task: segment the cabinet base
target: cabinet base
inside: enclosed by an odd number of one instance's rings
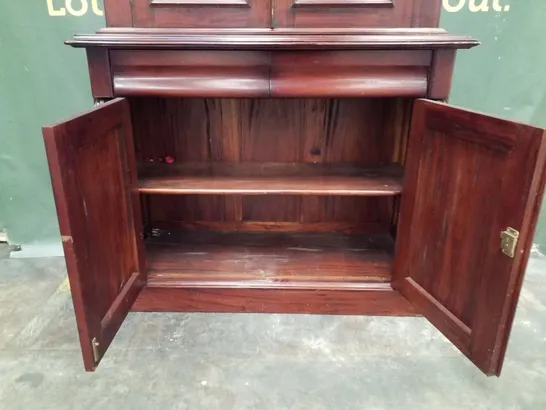
[[[419,316],[411,304],[388,284],[359,289],[293,289],[271,288],[193,287],[145,287],[134,304],[131,310],[143,312],[150,311],[195,312],[254,313],[289,313],[394,316]]]

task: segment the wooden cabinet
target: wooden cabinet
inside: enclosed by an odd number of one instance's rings
[[[282,0],[273,0],[273,12],[272,27],[391,27],[395,28],[402,27],[435,27],[438,23],[438,14],[439,1],[410,0]]]
[[[448,98],[456,50],[477,46],[477,41],[433,28],[309,29],[157,29],[110,27],[92,35],[78,35],[67,43],[87,50],[92,90],[98,104],[90,111],[43,129],[86,370],[95,369],[129,311],[236,312],[425,316],[488,376],[500,373],[545,184],[545,130],[457,108],[440,101]],[[317,22],[330,10],[329,2],[301,2],[301,8],[318,6]],[[163,5],[174,20],[180,15],[168,8],[195,4],[178,1]],[[370,16],[387,3],[368,2]],[[418,2],[398,2],[390,12],[401,10]],[[345,2],[357,8],[364,2]],[[277,7],[289,2],[273,1]]]
[[[112,27],[197,28],[225,27],[240,28],[322,27],[326,28],[341,27],[345,28],[352,27],[363,28],[382,27],[437,27],[441,0],[255,0],[105,0],[106,18],[107,24]]]

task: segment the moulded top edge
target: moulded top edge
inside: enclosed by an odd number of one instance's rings
[[[145,49],[162,48],[183,49],[188,48],[219,49],[376,49],[470,48],[479,45],[479,42],[467,36],[451,35],[441,29],[285,29],[137,29],[123,28],[113,29],[102,29],[95,34],[76,35],[65,43],[75,47],[102,47],[130,49],[134,48]]]

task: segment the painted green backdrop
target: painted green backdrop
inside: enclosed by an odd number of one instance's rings
[[[84,51],[63,46],[63,41],[76,32],[91,32],[103,26],[104,20],[100,12],[102,1],[92,0],[34,0],[22,1],[0,0],[0,231],[7,231],[10,242],[24,245],[33,244],[60,243],[57,223],[41,134],[39,128],[92,106]],[[483,42],[481,47],[459,53],[451,101],[454,104],[546,127],[546,23],[546,0],[444,0],[445,8],[442,15],[442,26],[454,33],[471,35]],[[546,209],[544,209],[535,242],[546,249]]]

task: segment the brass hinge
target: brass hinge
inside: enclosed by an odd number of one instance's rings
[[[504,254],[514,259],[516,248],[518,243],[519,235],[518,231],[510,227],[509,227],[504,231],[502,231],[500,235],[501,241],[501,249]]]
[[[97,363],[99,362],[101,357],[99,347],[100,347],[100,343],[98,342],[96,338],[93,338],[91,342],[92,346],[92,347],[94,362]]]

